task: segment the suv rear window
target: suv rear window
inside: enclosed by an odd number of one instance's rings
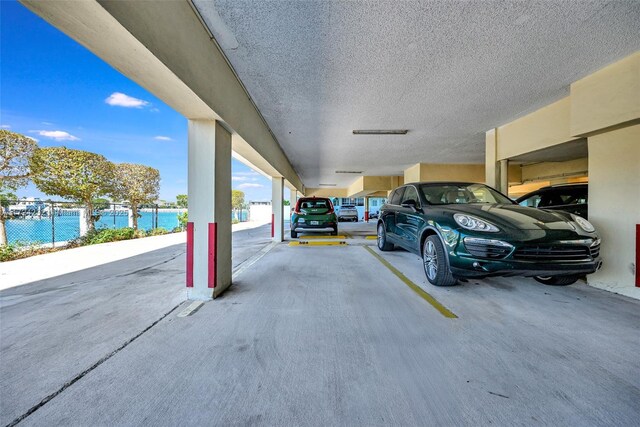
[[[329,199],[324,199],[314,198],[304,199],[299,199],[297,208],[300,209],[323,208],[329,209],[332,205]]]

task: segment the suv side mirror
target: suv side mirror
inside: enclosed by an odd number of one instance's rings
[[[413,210],[415,213],[418,209],[417,208],[417,202],[414,200],[410,199],[402,202],[401,206],[405,208],[409,208]]]

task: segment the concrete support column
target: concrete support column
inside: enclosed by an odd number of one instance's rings
[[[365,196],[364,199],[364,221],[367,222],[369,221],[369,197]]]
[[[188,126],[188,181],[189,225],[187,231],[187,280],[188,298],[195,300],[208,300],[220,294],[231,284],[232,265],[231,260],[231,135],[218,121],[200,120],[190,120]]]
[[[498,163],[498,129],[492,129],[486,132],[486,137],[485,141],[486,145],[485,156],[485,183],[494,188],[498,189],[501,183],[500,174],[500,167]]]
[[[129,228],[133,228],[133,213],[132,209],[127,209],[127,217],[128,221],[127,223]]]
[[[272,214],[273,240],[277,242],[282,242],[284,239],[284,217],[283,212],[284,190],[284,177],[272,177]]]
[[[635,298],[640,299],[640,254],[638,230],[640,223],[640,124],[599,134],[588,138],[589,160],[589,220],[596,228],[602,240],[600,253],[603,260],[602,270],[587,276],[588,284]]]
[[[508,195],[509,181],[509,172],[508,174],[509,160],[505,159],[500,161],[500,186],[499,190],[506,195]]]

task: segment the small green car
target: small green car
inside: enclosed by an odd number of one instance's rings
[[[319,198],[314,197],[310,198],[302,198],[297,201],[295,208],[291,215],[291,238],[297,238],[299,230],[304,229],[318,230],[327,229],[332,229],[331,235],[337,235],[338,230],[337,226],[338,220],[332,202],[327,198]]]
[[[377,242],[379,250],[388,251],[398,245],[422,257],[425,273],[429,282],[437,286],[454,285],[459,278],[498,276],[522,276],[533,277],[540,282],[552,285],[568,285],[600,268],[600,239],[591,223],[579,216],[564,211],[547,211],[518,205],[506,196],[483,184],[451,182],[427,183],[429,182],[407,184],[394,190],[381,210],[377,226]]]

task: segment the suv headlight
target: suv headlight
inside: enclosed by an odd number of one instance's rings
[[[591,232],[595,232],[595,228],[590,222],[583,218],[579,216],[572,214],[571,216],[574,221],[575,222],[585,231],[591,233]]]
[[[496,226],[490,223],[476,217],[468,215],[456,213],[454,216],[454,220],[462,227],[468,230],[476,231],[491,232],[496,232],[500,231]]]

